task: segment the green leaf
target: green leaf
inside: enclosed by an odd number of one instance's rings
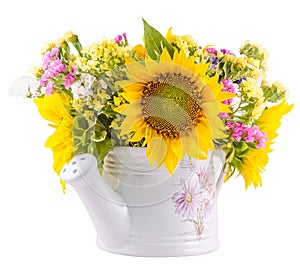
[[[232,161],[232,165],[237,169],[240,171],[238,172],[240,172],[243,166],[243,162],[240,158],[234,157]]]
[[[87,122],[83,116],[77,115],[78,116],[74,117],[73,124],[72,133],[73,141],[73,145],[76,149],[75,154],[79,154],[84,153],[88,151],[88,146],[91,144],[95,129],[94,125],[89,126]]]
[[[95,142],[97,154],[98,168],[100,172],[103,170],[104,160],[109,151],[112,149],[115,144],[114,140],[108,138],[100,142]]]
[[[162,34],[152,27],[143,19],[144,27],[144,39],[145,47],[149,56],[154,60],[158,60],[164,48],[166,48],[168,51],[171,57],[173,57],[174,51],[174,49],[164,36]]]
[[[248,148],[248,146],[246,142],[245,141],[242,141],[238,142],[234,142],[234,145],[236,149],[238,152],[238,153],[242,153],[245,152]]]
[[[97,153],[99,159],[102,160],[104,159],[108,152],[112,149],[114,145],[114,141],[112,139],[108,138],[100,142],[98,142],[96,143]]]

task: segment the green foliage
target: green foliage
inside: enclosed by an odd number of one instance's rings
[[[79,115],[74,117],[73,128],[72,135],[73,133],[73,145],[75,149],[74,155],[86,153],[92,154],[97,158],[99,171],[102,171],[104,159],[108,152],[112,149],[115,144],[114,140],[110,138],[110,134],[108,134],[108,129],[106,125],[105,125],[98,119],[94,125],[90,125],[83,116]]]
[[[143,19],[144,27],[144,39],[145,47],[149,56],[154,60],[158,60],[164,48],[166,48],[168,51],[171,57],[173,57],[174,51],[174,49],[164,36],[162,34],[152,27]]]

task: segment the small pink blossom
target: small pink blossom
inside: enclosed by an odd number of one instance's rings
[[[245,123],[231,122],[230,121],[225,123],[225,124],[229,131],[229,135],[237,141],[239,142],[243,140],[247,142],[250,142],[255,144],[257,148],[264,148],[267,141],[267,135],[266,133],[261,131],[258,126],[255,125],[251,127],[244,124]]]
[[[42,61],[42,69],[45,70],[47,69],[51,61],[53,61],[56,57],[57,59],[58,52],[59,54],[59,49],[57,47],[53,47],[55,48],[52,48],[52,50],[45,53],[43,58]]]
[[[229,114],[225,112],[220,112],[218,116],[222,119],[225,119],[229,117]]]
[[[222,80],[222,84],[225,86],[222,88],[222,91],[230,92],[235,94],[236,92],[235,84],[234,84],[230,78],[229,78]],[[227,105],[232,103],[233,99],[231,97],[230,99],[224,100],[222,103]]]
[[[127,38],[126,33],[121,34],[123,35],[117,35],[114,39],[115,43],[119,45],[123,40],[126,44]]]
[[[217,49],[213,47],[208,47],[208,49],[207,47],[205,51],[208,52],[206,53],[217,55],[218,53]]]
[[[65,76],[64,85],[66,89],[69,89],[71,85],[75,82],[76,69],[73,64],[72,69],[72,71]]]
[[[121,42],[122,38],[121,34],[120,36],[119,34],[118,36],[114,38],[115,43],[118,44]]]
[[[67,69],[67,67],[63,62],[62,60],[58,58],[59,50],[56,46],[52,50],[45,53],[42,62],[42,68],[44,71],[40,80],[40,84],[43,86],[47,86],[48,82],[50,82],[50,79],[54,79],[57,75],[61,73]]]
[[[50,96],[52,93],[54,88],[54,84],[52,82],[48,82],[46,86],[45,93],[46,95]]]
[[[71,74],[67,74],[65,77],[64,81],[64,85],[66,89],[69,89],[72,84],[74,83],[75,79],[75,77]]]

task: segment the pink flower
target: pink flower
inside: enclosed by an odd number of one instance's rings
[[[236,93],[236,89],[234,84],[230,78],[229,78],[222,80],[222,82],[224,86],[222,89],[222,91],[228,91],[226,92]],[[233,99],[232,98],[230,99],[224,100],[222,103],[227,105],[232,103]]]
[[[115,43],[118,44],[121,42],[122,38],[121,34],[120,36],[119,34],[118,36],[114,38]]]
[[[73,75],[69,74],[68,73],[65,77],[64,81],[64,85],[66,89],[69,89],[72,84],[74,83],[75,79],[75,77]]]
[[[40,83],[43,86],[47,86],[50,78],[51,79],[52,79],[67,69],[67,67],[63,62],[62,60],[58,58],[59,50],[56,46],[52,50],[45,53],[42,62],[42,68],[44,71],[41,78]]]
[[[172,200],[175,204],[175,212],[185,218],[192,219],[197,216],[197,210],[201,204],[201,200],[200,195],[201,194],[200,187],[198,180],[195,179],[186,181],[182,179],[181,180],[181,186],[179,190],[172,196]]]
[[[246,142],[254,143],[255,144],[257,148],[264,148],[266,143],[268,139],[266,133],[261,131],[258,126],[255,125],[251,127],[243,123],[233,122],[226,122],[225,125],[228,129],[229,131],[229,135],[237,141],[239,142],[243,140]]]
[[[226,119],[229,115],[228,113],[224,112],[220,112],[218,116],[222,119]]]
[[[43,58],[42,61],[42,69],[45,70],[47,69],[50,63],[50,62],[54,60],[55,57],[56,59],[59,51],[60,50],[56,47],[55,46],[52,50],[45,53]]]
[[[206,53],[217,55],[218,53],[217,49],[216,49],[212,47],[208,47],[208,49],[207,47],[205,51],[208,52]]]
[[[52,93],[54,88],[54,84],[52,82],[48,82],[46,86],[45,93],[46,95],[50,96]]]
[[[127,42],[127,38],[126,33],[121,34],[123,35],[116,35],[118,36],[114,38],[115,43],[119,45],[123,40],[126,45]]]

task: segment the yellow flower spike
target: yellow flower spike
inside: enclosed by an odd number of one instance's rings
[[[59,174],[64,164],[71,160],[73,154],[72,137],[72,131],[73,117],[71,116],[66,108],[70,103],[70,98],[67,94],[63,93],[55,93],[47,97],[41,98],[36,98],[34,101],[37,106],[38,106],[38,110],[42,117],[49,121],[55,123],[49,125],[57,129],[55,131],[47,140],[45,146],[52,149],[54,162],[53,167],[56,173]],[[64,182],[61,182],[63,191],[65,190],[65,186]]]
[[[208,151],[214,149],[213,138],[224,137],[224,125],[218,114],[223,110],[222,101],[232,97],[232,95],[222,91],[222,87],[218,82],[218,78],[209,78],[205,74],[209,65],[205,64],[195,64],[193,56],[188,58],[183,51],[179,52],[175,51],[172,59],[165,48],[160,57],[160,62],[147,60],[142,64],[136,62],[127,65],[127,77],[130,79],[119,83],[125,92],[121,95],[130,103],[121,105],[114,110],[126,116],[121,126],[122,134],[134,133],[129,141],[135,142],[144,139],[143,145],[147,145],[147,155],[151,163],[159,165],[164,164],[171,174],[180,160],[186,155],[199,159],[207,158]]]

